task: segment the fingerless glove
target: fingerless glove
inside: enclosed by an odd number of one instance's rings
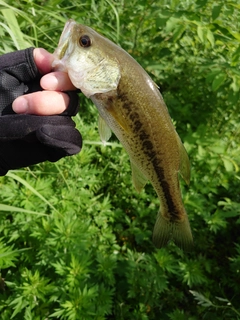
[[[23,115],[15,114],[12,108],[13,101],[19,96],[29,93],[41,90],[40,83],[41,76],[34,61],[33,54],[33,48],[14,52],[0,56],[0,175],[5,175],[8,170],[24,167],[45,161],[57,161],[63,157],[72,155],[77,153],[81,150],[82,140],[80,133],[76,128],[71,116],[76,115],[79,107],[79,99],[77,92],[66,92],[70,98],[70,102],[68,108],[63,114],[55,116],[47,116]]]

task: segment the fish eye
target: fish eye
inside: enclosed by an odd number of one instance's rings
[[[85,35],[81,36],[79,40],[79,44],[83,47],[87,47],[91,46],[91,40],[89,36],[88,35]]]

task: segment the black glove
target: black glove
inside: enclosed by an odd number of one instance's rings
[[[70,116],[77,114],[79,103],[77,92],[66,92],[70,98],[70,102],[68,108],[63,114],[56,116],[47,116],[23,115],[15,114],[12,108],[12,102],[19,96],[24,94],[42,90],[39,83],[41,77],[34,62],[33,53],[33,48],[19,51],[0,56],[0,175],[5,175],[8,170],[24,167],[48,160],[54,162],[65,156],[69,156],[77,153],[81,150],[82,142],[81,136]]]

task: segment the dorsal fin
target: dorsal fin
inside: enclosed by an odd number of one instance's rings
[[[178,143],[179,147],[180,159],[180,166],[179,170],[181,175],[185,182],[189,185],[190,181],[190,163],[188,155],[184,146],[179,137],[179,141]]]

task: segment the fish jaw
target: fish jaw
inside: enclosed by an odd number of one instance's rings
[[[70,56],[71,56],[72,50],[70,50],[71,41],[69,41],[71,38],[72,29],[75,22],[73,20],[69,20],[65,25],[62,33],[59,40],[58,46],[54,52],[54,54],[53,52],[54,60],[52,64],[53,69],[59,71],[68,72],[68,66],[67,61]],[[65,52],[68,51],[67,53]]]

